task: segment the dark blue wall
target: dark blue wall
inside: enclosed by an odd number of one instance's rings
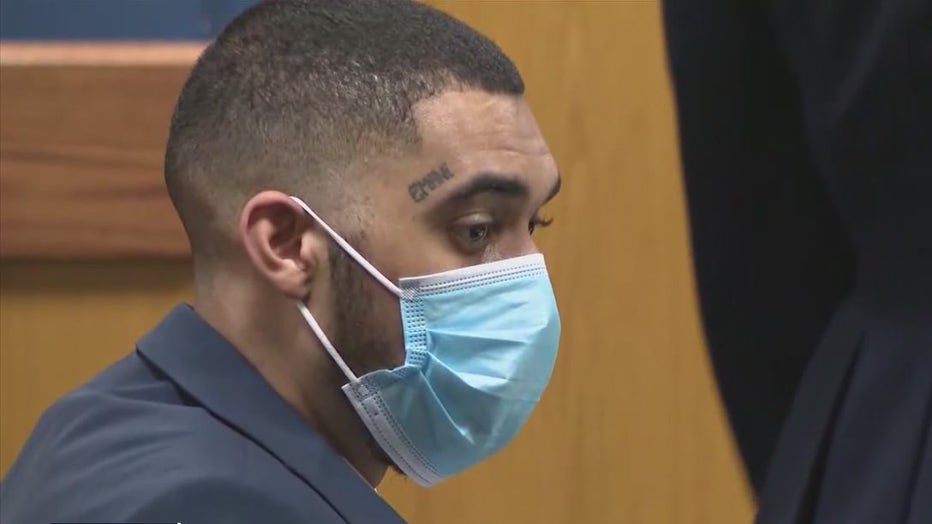
[[[205,40],[216,36],[223,26],[256,0],[0,0],[0,39],[17,40]]]

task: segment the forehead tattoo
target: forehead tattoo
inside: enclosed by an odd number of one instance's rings
[[[424,177],[411,183],[408,187],[408,193],[415,203],[419,203],[426,199],[430,193],[454,177],[453,173],[448,167],[446,163],[444,163],[427,173]]]

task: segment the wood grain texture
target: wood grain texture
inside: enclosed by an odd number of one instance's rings
[[[450,0],[433,2],[493,37],[513,57],[525,76],[530,102],[559,163],[565,181],[561,195],[545,210],[556,222],[536,238],[547,259],[561,312],[563,335],[555,376],[539,408],[513,444],[487,462],[429,491],[391,476],[378,491],[412,523],[605,524],[743,524],[751,521],[752,503],[718,400],[702,342],[692,281],[670,89],[664,61],[658,4],[649,2],[470,2]],[[127,350],[134,340],[157,321],[173,302],[191,294],[184,263],[33,263],[5,261],[2,266],[0,345],[2,384],[0,466],[5,471],[43,408]]]
[[[189,249],[180,224],[167,197],[162,179],[162,162],[170,114],[189,66],[119,66],[51,64],[13,65],[3,63],[0,78],[0,257],[59,258],[94,258],[118,256],[185,256]]]

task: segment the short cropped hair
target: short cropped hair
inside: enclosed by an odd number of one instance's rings
[[[317,205],[327,206],[340,199],[341,171],[363,156],[406,152],[419,142],[418,130],[412,115],[413,104],[447,90],[478,89],[497,94],[522,95],[525,86],[516,67],[492,41],[445,13],[421,3],[407,0],[272,0],[259,3],[236,18],[202,54],[183,87],[172,118],[165,158],[165,179],[169,195],[183,223],[196,261],[226,255],[232,242],[223,229],[253,194],[266,188],[313,197]]]

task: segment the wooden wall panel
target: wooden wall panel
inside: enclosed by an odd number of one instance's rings
[[[4,45],[0,77],[0,152],[0,257],[85,258],[116,256],[185,256],[188,252],[188,244],[163,187],[162,163],[170,116],[177,94],[193,59],[190,52],[182,53],[183,64],[157,62],[157,49],[124,47],[121,53],[100,54],[98,47],[83,46],[69,52],[67,46],[35,47]],[[98,57],[98,63],[86,63],[87,58]],[[133,66],[119,63],[134,60]]]
[[[646,1],[582,2],[472,2],[450,0],[434,2],[495,38],[519,65],[529,86],[528,96],[565,176],[563,193],[546,210],[557,220],[538,237],[549,263],[565,329],[555,376],[538,411],[513,444],[491,460],[429,491],[392,476],[379,490],[411,523],[608,524],[733,524],[750,522],[752,504],[716,393],[702,344],[691,275],[671,97],[664,61],[658,4]],[[2,359],[0,466],[5,471],[42,408],[120,354],[175,302],[189,295],[190,286],[184,263],[125,262],[35,263],[5,261],[2,265],[0,352]]]

